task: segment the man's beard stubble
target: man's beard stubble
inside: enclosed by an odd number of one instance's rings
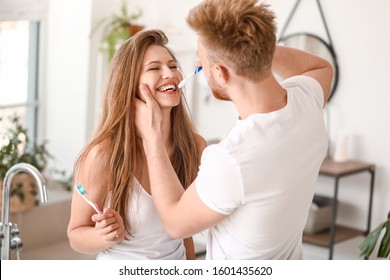
[[[217,84],[213,76],[211,74],[209,80],[209,85],[212,91],[214,97],[217,99],[225,101],[231,101],[231,99],[225,94],[223,89]]]

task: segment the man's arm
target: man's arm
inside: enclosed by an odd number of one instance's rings
[[[147,86],[141,84],[140,89],[144,102],[137,100],[136,105],[136,124],[138,132],[142,139],[147,159],[152,197],[158,212],[163,221],[165,228],[169,235],[175,238],[183,238],[191,236],[212,226],[222,220],[225,216],[212,210],[202,202],[197,193],[195,186],[195,182],[191,184],[185,192],[172,166],[163,142],[161,130],[161,112],[159,106],[151,95]]]
[[[326,60],[307,52],[292,48],[281,46],[276,46],[272,67],[277,74],[284,79],[298,75],[304,75],[309,76],[317,80],[320,84],[323,90],[325,103],[326,103],[330,93],[332,79],[333,77],[333,69],[331,64]]]

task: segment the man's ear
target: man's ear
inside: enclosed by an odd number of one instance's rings
[[[222,84],[226,84],[228,81],[230,76],[229,73],[229,69],[223,65],[215,65],[215,69],[216,73],[215,77],[217,77],[218,78],[220,83]]]

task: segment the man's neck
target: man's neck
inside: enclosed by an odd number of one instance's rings
[[[281,87],[279,83],[273,75],[270,75],[264,79],[260,83],[242,79],[238,79],[234,86],[232,85],[229,95],[231,99],[235,104],[241,119],[244,119],[250,115],[258,113],[268,113],[282,109],[287,105],[287,91]]]

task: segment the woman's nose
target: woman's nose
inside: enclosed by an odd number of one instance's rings
[[[163,68],[162,77],[163,79],[172,78],[174,76],[173,71],[170,67],[165,67]]]

